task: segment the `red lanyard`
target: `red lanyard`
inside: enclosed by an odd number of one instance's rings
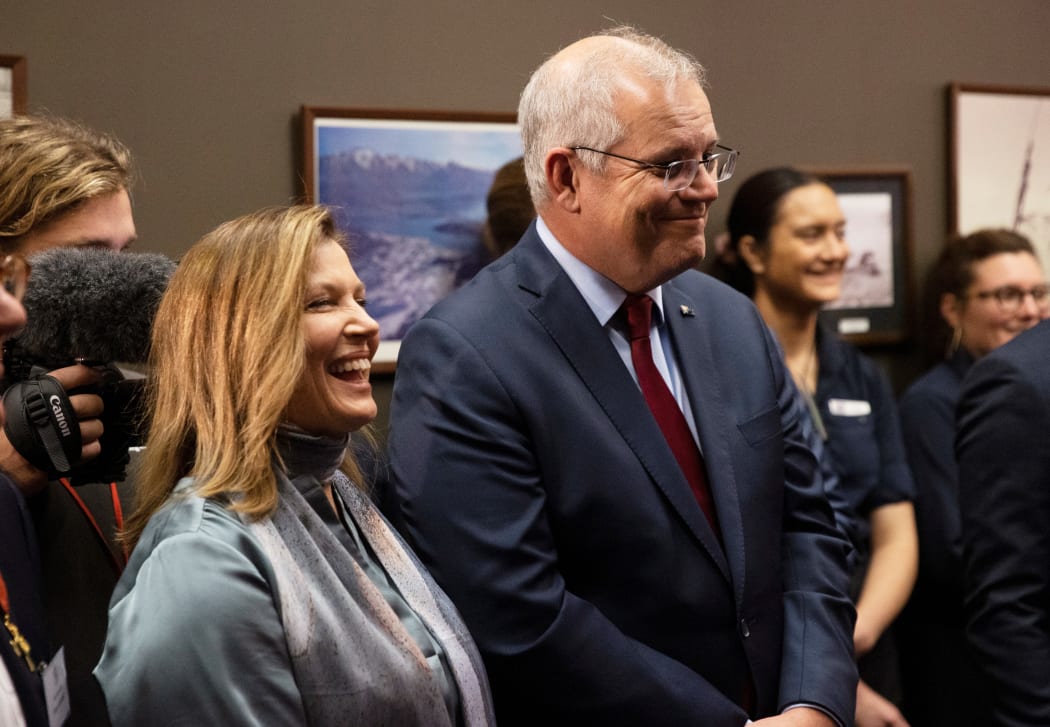
[[[0,572],[0,606],[3,612],[3,624],[10,637],[9,642],[15,654],[24,660],[31,673],[37,671],[37,666],[31,657],[31,647],[11,618],[11,613],[7,586],[2,574]]]
[[[114,555],[108,541],[99,525],[90,510],[67,478],[61,478],[60,481],[70,495],[74,500],[87,520],[91,525],[100,541],[113,562],[118,574],[122,572],[128,558],[126,547],[122,545],[123,562]],[[123,515],[116,482],[110,482],[110,488],[112,504],[117,531],[123,529],[124,524]]]

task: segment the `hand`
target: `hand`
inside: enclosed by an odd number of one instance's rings
[[[753,722],[754,727],[837,727],[835,720],[825,713],[817,709],[806,707],[797,707],[788,710],[778,715]]]
[[[856,709],[856,727],[909,727],[909,724],[894,704],[879,694],[864,682],[858,682]]]
[[[98,456],[101,451],[100,438],[103,432],[103,425],[99,417],[103,411],[102,399],[98,395],[81,393],[70,396],[70,403],[77,418],[82,441],[81,461],[87,461]],[[4,431],[0,430],[0,467],[26,496],[30,496],[42,490],[47,485],[47,473],[35,467],[25,460],[9,441]],[[101,375],[96,371],[81,364],[55,370],[48,373],[67,391],[100,383]]]

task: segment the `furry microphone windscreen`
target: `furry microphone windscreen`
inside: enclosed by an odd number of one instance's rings
[[[147,360],[152,322],[162,296],[177,264],[162,254],[117,252],[105,249],[65,247],[43,251],[30,257],[31,272],[23,301],[27,314],[27,325],[17,338],[17,344],[25,354],[42,364],[65,365],[77,357],[99,362],[143,363]]]

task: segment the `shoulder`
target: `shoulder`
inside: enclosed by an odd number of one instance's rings
[[[932,405],[947,405],[953,407],[958,399],[961,380],[957,374],[945,363],[940,363],[933,367],[910,384],[901,397],[900,406],[902,411],[911,410],[918,413],[925,407]]]
[[[222,503],[183,492],[178,494],[150,520],[111,598],[109,640],[123,636],[140,640],[140,649],[181,649],[180,641],[190,634],[217,634],[229,631],[255,632],[261,627],[262,614],[267,610],[276,616],[277,583],[270,560],[248,526]],[[155,626],[145,626],[146,619]]]
[[[525,271],[535,269],[535,261],[547,256],[547,273],[552,276],[561,269],[538,240],[534,243],[526,238],[507,253],[484,267],[468,282],[435,304],[421,320],[426,321],[443,321],[452,325],[477,324],[492,318],[493,314],[507,311],[511,308],[505,305],[495,306],[497,300],[504,304],[511,300],[519,290],[522,277],[533,277]],[[526,301],[534,298],[530,295],[526,295]]]
[[[961,463],[964,457],[977,458],[979,464],[985,464],[988,455],[998,460],[1016,455],[1028,458],[1050,452],[1045,446],[1045,428],[1050,425],[1050,369],[1045,364],[1050,351],[1050,325],[1046,322],[1026,332],[977,361],[964,378],[957,412],[958,434],[956,441],[956,451]]]
[[[103,690],[114,724],[289,724],[302,723],[301,702],[293,679],[279,606],[279,595],[273,570],[248,526],[220,502],[181,493],[152,517],[111,600],[105,646],[94,673]],[[259,718],[258,710],[269,710],[267,719]]]
[[[248,528],[236,513],[220,500],[212,498],[204,498],[194,494],[188,485],[191,481],[187,479],[182,481],[166,504],[152,516],[135,550],[146,555],[169,540],[185,536],[192,538],[223,540],[239,543],[239,536],[248,533]]]
[[[718,310],[724,310],[751,315],[753,310],[757,312],[751,299],[728,285],[706,273],[695,270],[688,270],[665,284],[666,289],[679,291],[684,294],[695,297]]]
[[[221,584],[223,578],[245,576],[260,583],[272,581],[272,571],[267,556],[248,526],[237,514],[219,500],[202,498],[189,492],[187,488],[180,488],[165,505],[150,520],[133,552],[127,568],[114,593],[114,603],[138,585],[143,573],[148,574],[151,586],[159,580],[181,579],[181,588],[208,587]],[[199,567],[207,562],[208,568]]]
[[[1050,367],[1046,366],[1047,357],[1050,356],[1050,321],[1046,321],[1023,333],[976,362],[971,368],[964,380],[964,386],[968,392],[976,386],[1001,380],[1003,384],[1009,382],[1032,387],[1045,392],[1050,392]]]
[[[779,349],[752,300],[735,289],[705,273],[690,269],[664,284],[663,293],[665,311],[681,308],[683,313],[693,317],[702,324],[704,335],[713,341],[721,340],[731,348],[756,344],[769,348],[771,344],[779,358]]]

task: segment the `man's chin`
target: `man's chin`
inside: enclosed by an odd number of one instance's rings
[[[706,255],[706,239],[704,233],[702,232],[690,239],[687,248],[691,254],[692,261],[689,267],[694,267],[700,264],[704,259]]]
[[[684,255],[672,278],[688,270],[698,268],[702,263],[705,257],[706,247],[704,237],[701,235],[698,241],[693,241],[688,248],[688,254]]]

